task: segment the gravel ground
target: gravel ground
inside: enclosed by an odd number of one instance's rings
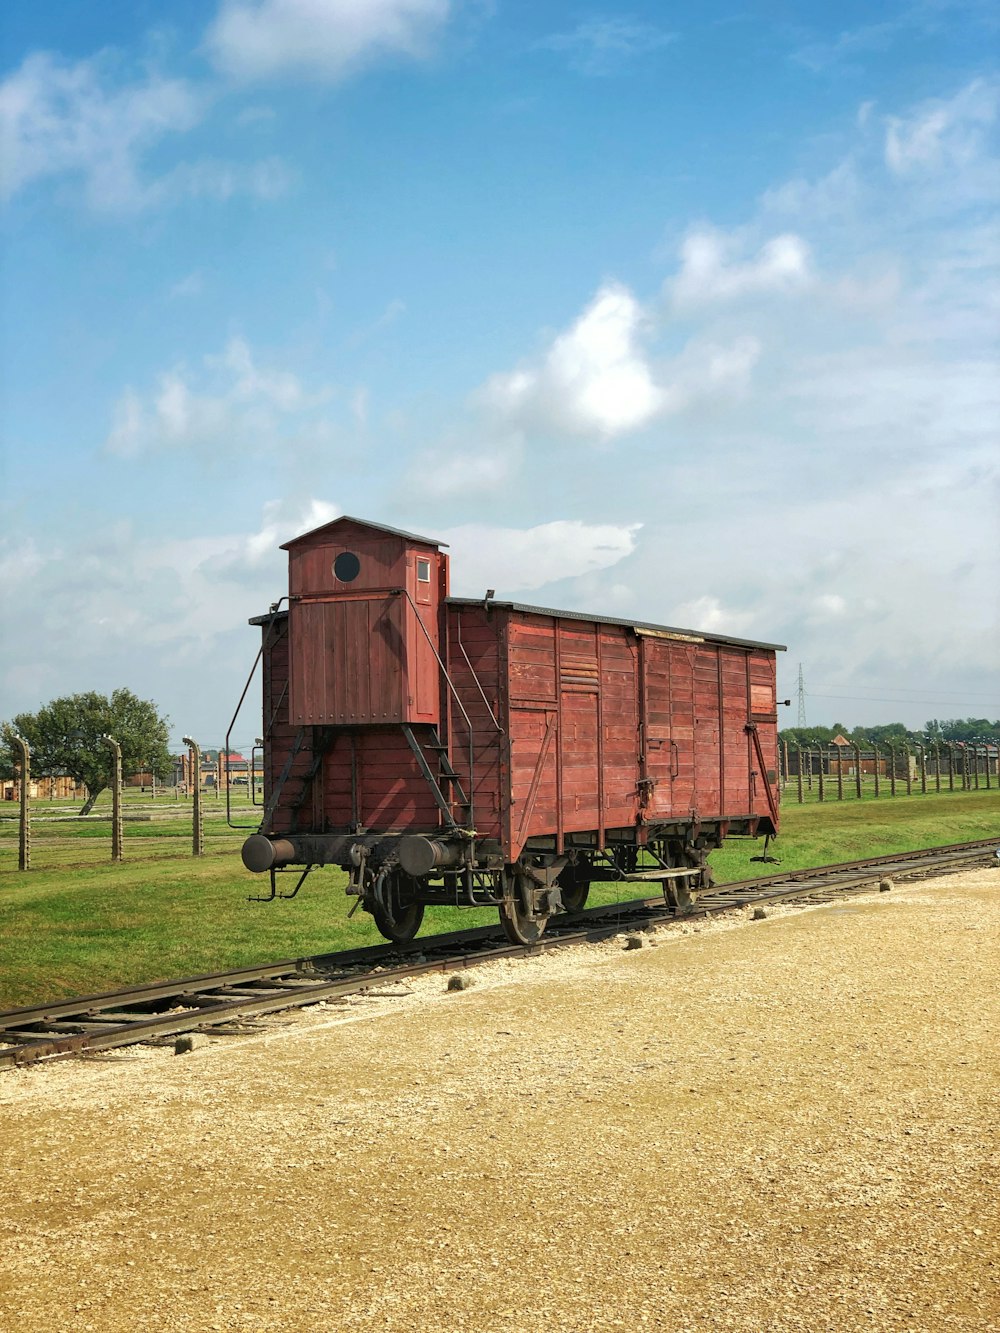
[[[629,951],[620,939],[547,958],[492,964],[473,973],[470,989],[450,993],[437,975],[373,999],[314,1008],[252,1037],[206,1042],[184,1057],[151,1050],[0,1075],[0,1327],[22,1333],[88,1330],[284,1330],[509,1333],[531,1330],[830,1330],[1000,1330],[997,978],[1000,872],[986,869],[819,908],[663,928]]]

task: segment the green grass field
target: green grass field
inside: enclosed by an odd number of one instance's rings
[[[127,793],[124,863],[110,864],[110,802],[106,793],[87,820],[78,820],[73,806],[41,800],[33,804],[32,871],[17,871],[17,807],[0,809],[0,1008],[162,979],[305,955],[381,940],[369,917],[360,911],[347,922],[352,901],[342,893],[343,873],[331,870],[314,872],[295,900],[251,904],[247,895],[266,892],[267,878],[248,875],[239,859],[239,845],[260,815],[242,798],[234,814],[249,830],[227,829],[224,802],[210,795],[204,800],[205,856],[191,857],[191,802]],[[1000,837],[1000,793],[997,789],[868,801],[784,806],[782,838],[771,847],[784,868],[798,868],[978,838]],[[749,860],[761,851],[761,842],[735,840],[712,858],[718,881],[729,882],[774,869]],[[442,909],[427,911],[423,935],[496,920],[495,913]],[[631,886],[606,886],[591,896],[593,902],[636,896]]]

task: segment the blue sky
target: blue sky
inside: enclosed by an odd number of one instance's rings
[[[69,692],[127,685],[169,713],[173,731],[219,742],[257,647],[246,621],[284,591],[281,540],[345,511],[450,541],[454,588],[787,642],[779,686],[788,697],[803,663],[810,723],[1000,715],[1000,391],[997,374],[998,20],[985,2],[580,5],[447,0],[260,0],[108,6],[7,2],[0,17],[4,267],[0,284],[2,446],[0,718]],[[235,740],[247,743],[258,725],[248,712]]]

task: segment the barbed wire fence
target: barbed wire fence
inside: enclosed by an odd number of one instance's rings
[[[880,741],[865,745],[844,741],[805,746],[787,740],[779,744],[781,790],[787,799],[805,802],[938,794],[957,791],[1000,790],[1000,747],[993,741],[971,742],[934,741],[928,744]]]

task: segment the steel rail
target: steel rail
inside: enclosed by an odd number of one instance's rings
[[[916,879],[974,863],[997,860],[999,840],[995,838],[768,875],[722,885],[701,895],[691,911],[680,914],[667,907],[661,895],[598,906],[552,922],[540,942],[528,947],[506,943],[494,925],[424,937],[402,946],[385,944],[197,976],[19,1008],[0,1013],[0,1069],[167,1038],[196,1030],[213,1028],[261,1015],[356,994],[427,972],[457,970],[497,958],[530,955],[671,921],[688,920],[768,901],[814,899],[867,891],[882,877]],[[161,1011],[142,1012],[155,1004]]]

